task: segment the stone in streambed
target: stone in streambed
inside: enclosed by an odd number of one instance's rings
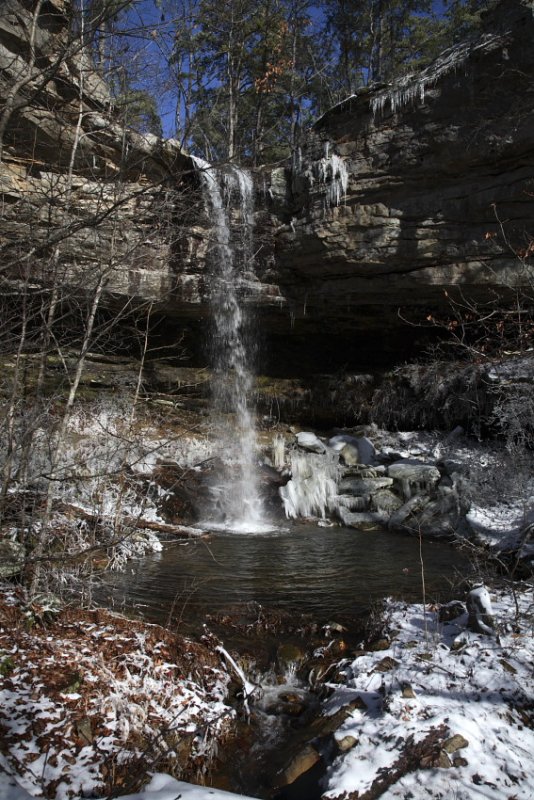
[[[391,514],[397,510],[403,505],[403,501],[393,492],[388,489],[382,489],[372,494],[371,501],[372,509],[380,513]]]
[[[323,454],[326,452],[326,445],[312,432],[298,432],[296,436],[298,446],[312,453]]]
[[[381,512],[350,512],[347,508],[339,507],[338,514],[344,526],[354,528],[358,530],[371,528],[376,529],[385,527],[388,522],[388,515]]]
[[[430,491],[438,482],[441,477],[441,473],[437,467],[412,460],[406,459],[391,464],[388,468],[388,475],[400,484],[406,502],[415,495]]]
[[[413,496],[391,515],[388,527],[392,530],[406,531],[411,532],[416,531],[422,535],[431,538],[452,538],[457,532],[461,531],[467,505],[452,491],[446,491],[446,487],[439,487],[436,493],[432,496],[425,494],[417,494]]]
[[[347,434],[342,434],[332,437],[328,442],[328,446],[337,451],[342,455],[344,460],[347,465],[361,464],[366,465],[372,465],[375,463],[376,451],[374,446],[370,440],[365,437],[354,437]]]
[[[393,484],[393,479],[389,477],[367,478],[346,477],[341,480],[339,486],[339,490],[340,494],[351,494],[357,496],[364,496],[368,494],[372,495],[382,489],[391,487]]]
[[[321,760],[321,757],[317,750],[309,743],[298,753],[294,756],[282,772],[278,782],[279,786],[285,786],[291,784]]]

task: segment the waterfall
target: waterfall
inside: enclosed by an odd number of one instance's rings
[[[253,343],[244,300],[244,274],[251,270],[253,262],[253,185],[250,173],[232,164],[220,170],[196,158],[194,163],[201,180],[205,201],[211,224],[208,258],[210,268],[209,293],[212,321],[212,330],[210,346],[213,375],[212,382],[212,419],[224,468],[223,473],[213,487],[214,502],[220,525],[231,530],[252,532],[262,528],[262,505],[259,493],[256,463],[256,435],[253,412],[249,404],[253,381],[252,368]]]

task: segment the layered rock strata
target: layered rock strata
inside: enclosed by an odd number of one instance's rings
[[[510,296],[516,288],[530,290],[534,272],[526,255],[532,235],[534,172],[534,108],[533,3],[505,0],[486,19],[483,34],[446,52],[422,73],[406,77],[392,85],[368,86],[328,111],[304,140],[300,167],[292,171],[277,170],[271,182],[272,207],[280,223],[275,239],[278,280],[292,305],[297,332],[318,330],[337,334],[361,348],[364,363],[403,344],[425,333],[403,322],[427,325],[428,316],[451,313],[451,299],[460,304],[462,313],[471,302],[490,304]],[[353,360],[355,355],[345,348],[344,357]],[[391,334],[402,337],[394,344]]]
[[[286,377],[338,370],[370,370],[404,360],[442,333],[428,317],[446,319],[451,301],[492,304],[508,290],[531,288],[530,245],[534,182],[532,2],[503,0],[487,18],[482,35],[449,51],[419,75],[408,76],[391,86],[369,86],[327,112],[304,137],[299,168],[275,170],[257,196],[258,257],[245,299],[255,307],[266,337],[259,361],[263,372]],[[107,296],[121,307],[133,302],[155,305],[172,337],[185,326],[192,328],[188,350],[195,356],[207,306],[206,233],[209,225],[191,160],[174,140],[165,142],[120,126],[109,90],[69,26],[70,0],[44,0],[39,4],[7,0],[0,21],[0,90],[3,149],[0,164],[0,189],[4,209],[0,235],[0,256],[5,289],[16,293],[21,274],[38,287],[55,280],[83,291],[93,275],[104,274]]]

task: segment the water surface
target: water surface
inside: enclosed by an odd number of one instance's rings
[[[382,597],[392,595],[414,601],[423,601],[422,572],[418,537],[384,531],[363,532],[344,528],[323,528],[313,525],[295,524],[284,530],[266,535],[245,535],[217,532],[204,539],[167,543],[162,552],[129,565],[126,573],[112,576],[108,585],[109,603],[119,610],[134,610],[150,621],[169,623],[180,621],[188,628],[199,629],[206,614],[223,613],[237,605],[257,603],[267,608],[312,615],[317,622],[344,619],[359,615]],[[426,601],[450,599],[452,584],[468,571],[467,559],[453,546],[440,542],[422,541]]]

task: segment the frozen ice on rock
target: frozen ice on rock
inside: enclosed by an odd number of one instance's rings
[[[373,94],[371,101],[371,109],[374,117],[382,116],[388,105],[393,114],[410,105],[423,104],[427,93],[444,76],[461,68],[469,56],[479,50],[489,52],[503,45],[503,36],[499,34],[484,34],[477,42],[464,41],[445,51],[427,67],[418,73],[410,73],[397,80],[391,85],[380,89]]]
[[[493,611],[490,596],[487,589],[484,585],[480,585],[471,590],[467,598],[467,607],[469,615],[468,626],[475,632],[492,635],[495,633],[494,626]]]
[[[327,511],[331,510],[337,495],[337,486],[339,478],[339,467],[337,454],[330,452],[323,454],[293,451],[290,455],[290,464],[291,478],[285,486],[280,487],[279,492],[287,518],[310,517],[316,517],[325,518]]]
[[[432,465],[423,463],[415,460],[407,459],[389,465],[388,470],[389,477],[399,481],[401,485],[405,501],[409,501],[413,496],[432,489],[438,482],[441,476],[438,468]]]

